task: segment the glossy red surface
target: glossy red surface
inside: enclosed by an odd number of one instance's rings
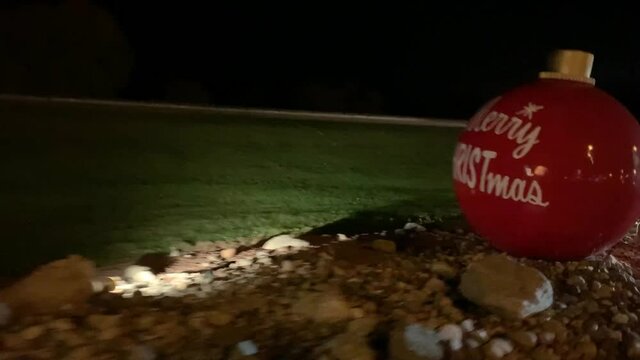
[[[467,128],[461,135],[455,152],[453,164],[454,187],[460,205],[471,226],[497,248],[516,256],[562,260],[580,259],[614,244],[625,234],[640,215],[640,156],[640,127],[634,117],[618,101],[593,85],[573,81],[548,79],[540,80],[513,90],[485,105],[471,120]]]

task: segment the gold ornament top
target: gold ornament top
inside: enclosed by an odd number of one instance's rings
[[[590,53],[578,50],[557,50],[552,53],[549,59],[549,71],[540,72],[539,77],[542,78],[560,79],[583,82],[594,85],[596,80],[590,77],[594,59],[594,55]]]

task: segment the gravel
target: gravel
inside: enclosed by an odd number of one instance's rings
[[[92,296],[81,305],[60,308],[56,313],[13,314],[0,297],[1,359],[44,358],[86,358],[172,359],[221,358],[298,359],[302,358],[345,359],[640,359],[640,340],[638,314],[640,307],[640,290],[632,268],[611,254],[580,261],[563,263],[509,258],[510,265],[531,275],[541,284],[549,284],[553,290],[553,302],[538,311],[515,317],[497,308],[468,300],[459,287],[471,265],[499,254],[474,234],[458,231],[450,232],[411,228],[400,236],[390,230],[384,239],[378,234],[343,237],[280,237],[281,244],[293,239],[308,245],[266,248],[250,243],[227,244],[182,252],[165,272],[156,274],[153,280],[111,277],[112,291],[105,290]],[[495,286],[510,284],[507,274],[492,278]],[[236,250],[232,257],[221,255],[228,248]],[[41,300],[37,295],[29,299],[33,304]],[[47,283],[40,273],[38,283]],[[624,252],[613,249],[623,259]]]

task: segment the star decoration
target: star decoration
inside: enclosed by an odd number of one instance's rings
[[[544,108],[543,106],[537,105],[530,102],[525,106],[524,106],[522,110],[518,111],[517,114],[529,118],[527,119],[532,119],[534,113]]]

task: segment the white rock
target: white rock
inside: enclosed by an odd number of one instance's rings
[[[395,235],[400,236],[404,235],[406,233],[404,229],[395,229],[394,232]]]
[[[478,330],[474,332],[475,337],[476,337],[482,341],[487,341],[489,338],[488,332],[484,329],[478,329]]]
[[[431,360],[441,360],[444,356],[444,350],[439,342],[440,340],[437,333],[433,330],[418,324],[412,324],[407,326],[394,329],[391,334],[389,346],[390,358],[401,360],[416,360],[420,359]]]
[[[12,314],[11,310],[8,305],[4,303],[0,303],[0,326],[4,326],[8,324],[11,319]]]
[[[497,338],[490,341],[486,349],[487,355],[491,358],[501,358],[507,355],[512,352],[514,348],[512,343],[508,340],[500,338]]]
[[[404,229],[404,230],[409,231],[423,232],[426,231],[426,228],[416,223],[410,222],[409,222],[405,224]]]
[[[291,237],[290,235],[280,235],[270,239],[263,244],[262,248],[268,250],[273,250],[285,247],[308,247],[309,243],[306,241]]]
[[[258,353],[258,348],[256,344],[253,341],[249,340],[238,342],[236,346],[240,354],[244,356],[252,356]]]
[[[238,267],[245,267],[249,266],[254,262],[250,259],[242,258],[244,259],[239,259],[234,262],[235,266]]]
[[[443,341],[448,343],[452,350],[456,351],[462,349],[463,332],[462,328],[456,324],[446,324],[438,329],[438,335],[439,339]]]
[[[544,310],[551,306],[553,302],[553,289],[549,280],[538,270],[521,264],[504,255],[490,255],[471,264],[461,276],[460,291],[469,300],[499,315],[510,318],[523,318]]]
[[[338,241],[345,241],[352,240],[344,234],[337,234],[337,237]]]
[[[136,265],[131,265],[124,270],[123,277],[126,281],[130,283],[141,284],[148,284],[156,280],[156,276],[151,272],[149,267]]]
[[[470,332],[474,330],[474,321],[471,319],[467,319],[465,320],[460,323],[462,329],[466,332]]]

